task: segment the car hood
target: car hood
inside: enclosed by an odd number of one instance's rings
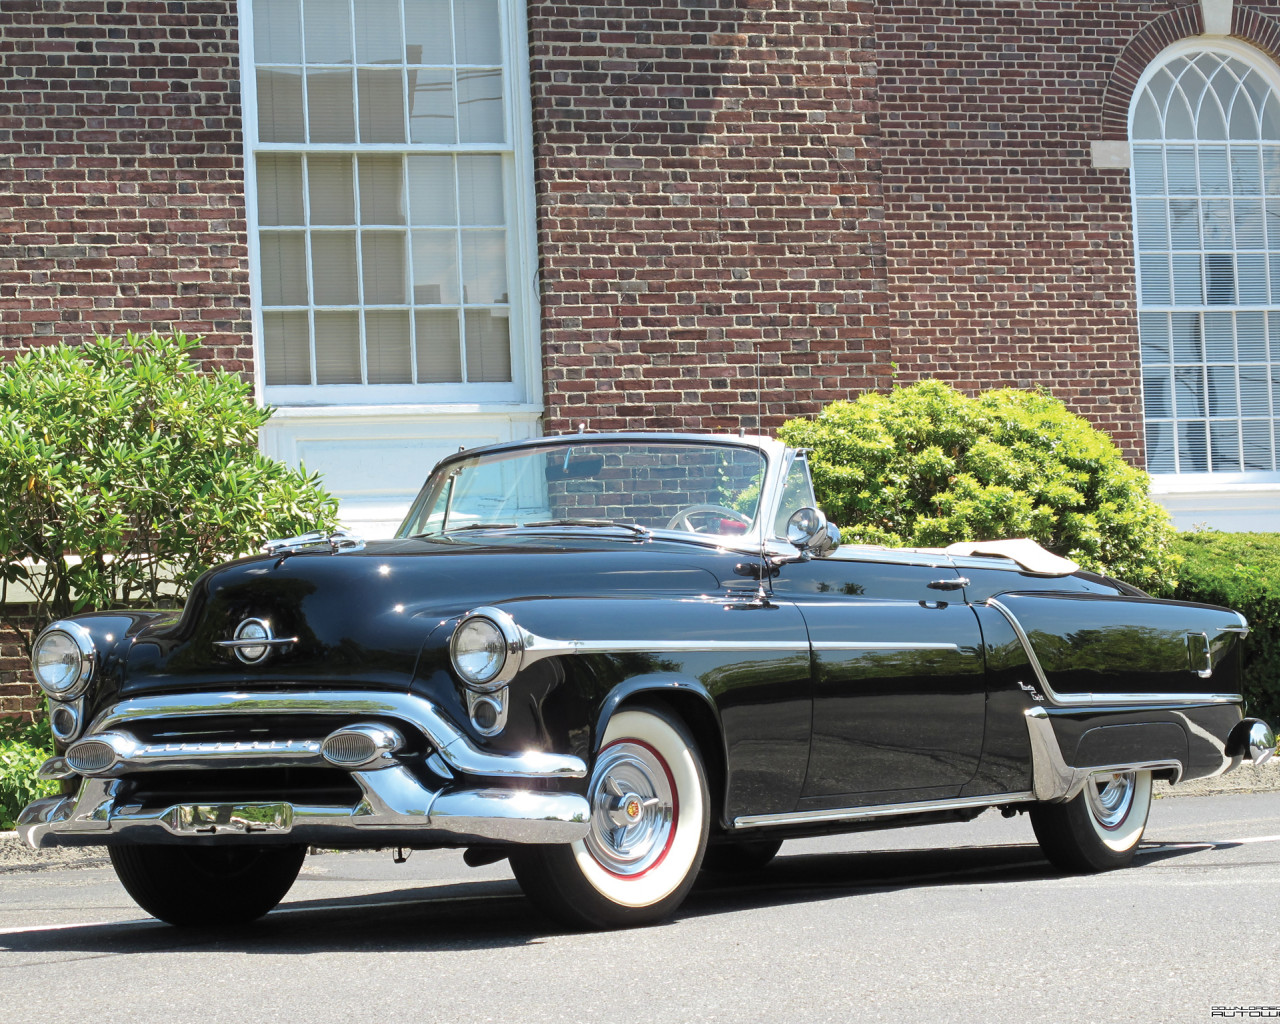
[[[196,584],[180,619],[146,627],[134,635],[125,661],[121,692],[125,695],[173,689],[354,686],[405,690],[413,678],[422,649],[431,634],[471,607],[531,597],[572,597],[715,592],[721,571],[743,557],[676,542],[605,538],[481,537],[445,541],[416,539],[370,542],[362,551],[345,553],[311,552],[241,559],[210,570]],[[246,664],[220,642],[230,641],[246,618],[268,623],[273,638],[294,642],[276,647],[260,663]]]

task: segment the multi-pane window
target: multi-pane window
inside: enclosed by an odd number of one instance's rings
[[[511,293],[513,163],[510,60],[504,50],[506,4],[497,0],[251,0],[255,114],[251,145],[255,171],[259,283],[265,383],[277,395],[322,394],[321,385],[356,385],[377,401],[377,385],[399,385],[394,394],[433,393],[422,386],[477,384],[489,386],[513,382],[513,312],[519,313]]]
[[[1174,58],[1148,76],[1135,104],[1132,126],[1133,185],[1138,263],[1139,319],[1144,389],[1148,469],[1153,473],[1276,472],[1280,394],[1280,98],[1260,72],[1236,55],[1199,51]]]

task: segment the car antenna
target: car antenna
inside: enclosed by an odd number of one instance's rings
[[[771,607],[772,579],[776,571],[774,563],[767,550],[766,531],[767,525],[761,522],[760,529],[760,565],[758,581],[758,589],[754,599],[761,607]]]

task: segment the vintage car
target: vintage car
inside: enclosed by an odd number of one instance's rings
[[[769,438],[577,433],[461,451],[436,465],[394,540],[367,542],[343,533],[287,539],[205,573],[181,612],[94,612],[49,625],[34,645],[34,673],[48,697],[57,753],[39,772],[62,789],[23,810],[18,830],[33,847],[103,843],[126,890],[149,913],[180,926],[248,921],[269,911],[293,884],[308,848],[464,848],[472,865],[508,858],[521,887],[542,907],[574,926],[605,927],[659,920],[680,905],[699,871],[763,866],[786,838],[972,818],[988,808],[1028,813],[1047,858],[1069,872],[1128,865],[1145,829],[1154,781],[1207,777],[1270,756],[1276,738],[1264,722],[1243,717],[1239,684],[1244,618],[1224,608],[1153,599],[1125,583],[1084,571],[1026,541],[919,551],[838,545],[839,533],[816,508],[806,455]]]

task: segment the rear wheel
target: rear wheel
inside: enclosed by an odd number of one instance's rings
[[[558,919],[574,927],[603,928],[649,923],[669,916],[682,902],[693,883],[705,852],[709,823],[709,800],[705,772],[697,747],[680,719],[663,710],[648,708],[622,711],[611,718],[595,761],[588,792],[591,809],[590,831],[585,839],[571,844],[513,849],[509,857],[516,878],[532,900]]]
[[[242,925],[264,915],[279,903],[296,879],[306,854],[306,846],[233,846],[219,847],[164,845],[110,847],[110,859],[123,886],[140,907],[153,916],[178,927]]]
[[[1069,871],[1096,872],[1127,866],[1132,862],[1145,829],[1152,797],[1152,777],[1149,771],[1097,773],[1091,776],[1080,793],[1066,803],[1037,805],[1029,811],[1033,828],[1045,856],[1058,868]]]

